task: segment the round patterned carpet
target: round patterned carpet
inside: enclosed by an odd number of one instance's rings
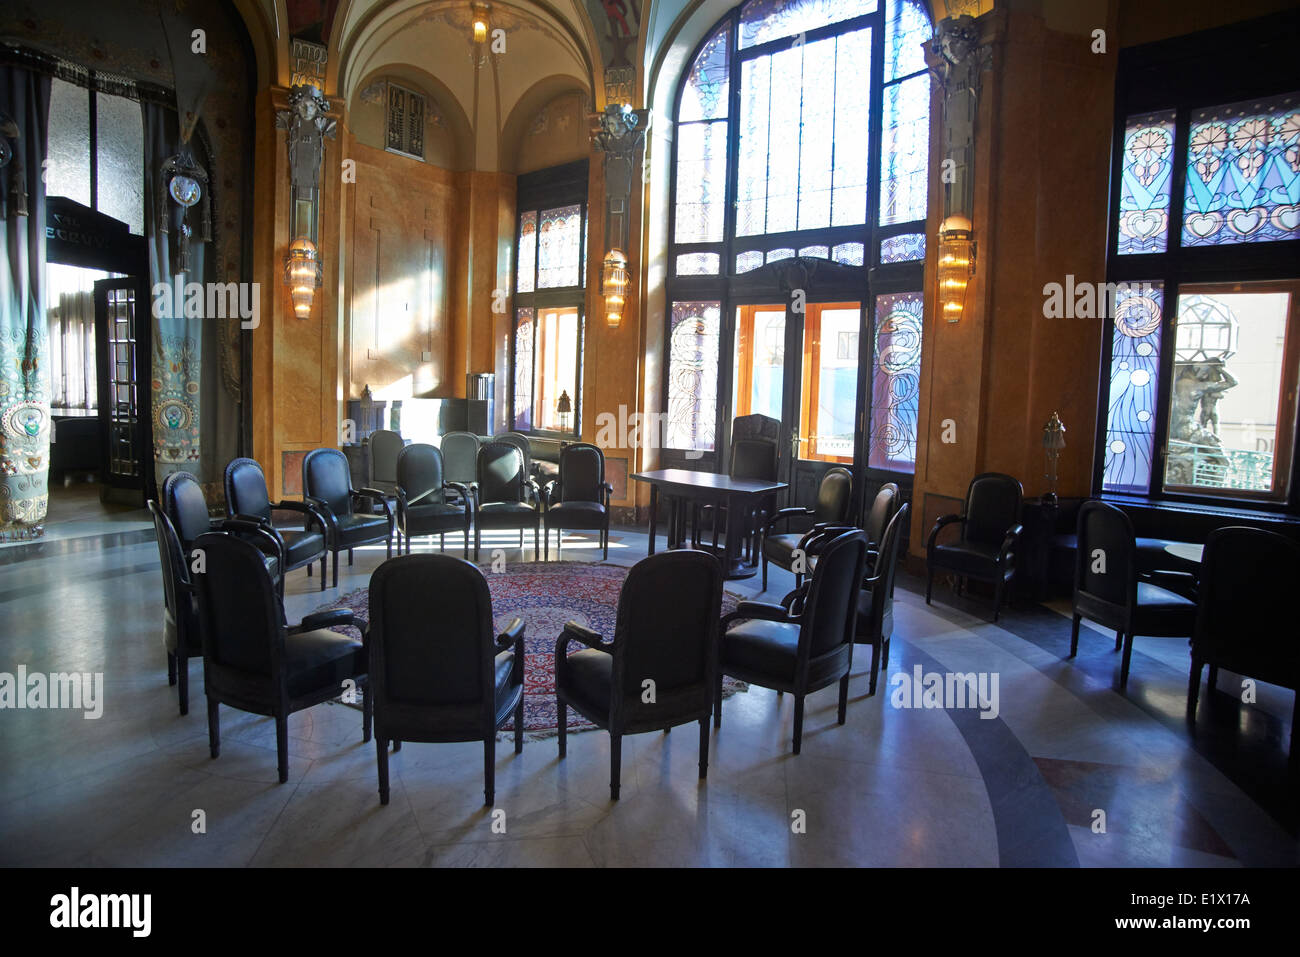
[[[489,566],[482,566],[491,594],[495,629],[498,634],[517,616],[525,622],[525,732],[532,736],[545,737],[555,733],[557,726],[554,667],[554,645],[565,624],[572,619],[609,639],[614,634],[619,594],[629,569],[623,566],[580,562],[515,563],[502,572],[492,572]],[[368,589],[357,589],[317,609],[347,607],[368,620]],[[592,729],[590,722],[569,709],[568,728],[571,732]],[[747,688],[743,683],[724,677],[724,698]],[[734,610],[738,600],[724,591],[721,611],[724,615]],[[578,651],[583,646],[573,642],[571,650]],[[513,720],[503,730],[513,730]]]

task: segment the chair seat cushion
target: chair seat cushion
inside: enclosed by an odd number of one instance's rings
[[[353,514],[339,517],[337,522],[339,547],[350,547],[385,539],[389,532],[386,516],[354,513]]]
[[[741,622],[730,627],[722,638],[721,659],[722,670],[728,673],[731,668],[767,675],[787,681],[794,679],[799,632],[798,625],[754,619]]]
[[[536,523],[539,515],[536,509],[525,503],[494,502],[483,504],[475,514],[482,528],[517,528],[523,526],[529,527]]]
[[[602,503],[587,501],[573,501],[553,504],[547,511],[547,521],[553,527],[578,528],[591,529],[604,527],[606,518],[606,509]]]
[[[366,674],[367,664],[365,651],[361,642],[335,631],[320,629],[286,637],[284,665],[288,692],[291,697],[300,697],[332,687],[342,692],[343,680]]]
[[[1000,546],[968,541],[935,545],[933,552],[932,563],[937,568],[942,568],[963,574],[980,575],[995,575]]]
[[[403,522],[406,532],[417,535],[426,533],[465,529],[467,522],[467,513],[464,504],[427,503],[409,507],[404,512]]]
[[[557,673],[557,685],[568,696],[578,701],[585,707],[599,714],[608,714],[612,689],[612,675],[613,655],[593,649],[583,649],[568,656]]]
[[[299,529],[290,529],[276,528],[285,544],[286,557],[286,565],[290,567],[299,567],[312,561],[324,552],[325,542],[319,531],[307,531]]]
[[[768,560],[783,568],[789,569],[793,563],[793,553],[804,536],[799,533],[784,533],[764,536],[763,551]]]
[[[1160,586],[1145,582],[1139,582],[1137,586],[1137,604],[1144,610],[1189,610],[1195,608],[1195,603],[1187,598]]]

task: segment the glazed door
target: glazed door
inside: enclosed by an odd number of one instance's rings
[[[150,421],[149,309],[142,299],[139,281],[131,277],[97,280],[94,285],[97,369],[101,440],[101,481],[108,496],[123,492],[138,491],[142,503],[152,487],[152,447]]]

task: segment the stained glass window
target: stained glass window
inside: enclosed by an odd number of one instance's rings
[[[720,301],[673,302],[671,313],[669,336],[669,361],[667,447],[673,449],[710,451],[714,450],[717,402],[720,331]]]
[[[739,274],[751,271],[758,268],[764,264],[764,254],[760,251],[746,251],[737,255],[736,260],[736,273]]]
[[[768,263],[793,258],[795,254],[795,250],[791,248],[781,248],[772,250],[767,253],[766,260]]]
[[[829,258],[829,248],[824,245],[816,245],[801,248],[797,254],[802,257],[825,258]]]
[[[795,37],[820,27],[872,13],[877,9],[877,0],[751,0],[741,12],[739,48],[743,50],[767,42],[786,37]]]
[[[531,415],[533,376],[534,313],[533,308],[522,308],[517,310],[516,320],[513,410],[513,429],[521,431],[526,431],[532,428]]]
[[[924,297],[921,291],[877,296],[875,306],[871,416],[868,438],[868,463],[871,467],[914,472],[916,455]]]
[[[1103,480],[1103,489],[1111,491],[1145,493],[1149,490],[1155,437],[1155,415],[1159,373],[1164,292],[1162,283],[1120,284],[1115,296],[1114,318]]]
[[[880,225],[886,225],[924,219],[926,212],[928,165],[930,77],[924,73],[885,88],[884,93]]]
[[[143,173],[143,121],[140,104],[124,97],[98,93],[95,97],[97,117],[96,137],[97,198],[99,211],[128,225],[130,233],[144,236]]]
[[[786,48],[741,63],[737,215],[736,234],[741,236],[865,223],[868,152],[868,99],[861,92],[869,72],[870,28]],[[833,95],[827,96],[828,74],[833,83]]]
[[[906,233],[887,238],[880,243],[880,263],[885,264],[921,260],[925,259],[926,245],[925,233]]]
[[[923,44],[930,39],[931,31],[929,19],[918,0],[889,0],[887,11],[887,25],[885,35],[885,81],[892,81],[926,69]]]
[[[1170,204],[1170,183],[1173,166],[1174,127],[1175,113],[1170,110],[1151,114],[1129,117],[1126,124],[1122,161],[1120,208],[1118,227],[1118,254],[1132,254],[1166,252]]]
[[[534,280],[536,264],[537,236],[537,211],[528,211],[520,215],[520,232],[518,244],[517,292],[534,292]]]
[[[836,261],[848,265],[854,265],[859,266],[863,265],[865,248],[863,243],[846,243],[835,246],[832,250],[832,258]]]
[[[89,115],[90,93],[85,89],[58,78],[51,81],[48,142],[45,177],[47,195],[68,197],[88,208],[91,204],[89,140]]]
[[[723,239],[725,208],[727,145],[727,124],[725,120],[680,125],[678,129],[677,201],[674,237],[676,242],[717,242]]]
[[[676,257],[676,275],[716,275],[720,269],[720,254],[716,253],[701,252],[680,255]]]
[[[725,26],[708,39],[694,62],[685,82],[678,118],[681,123],[703,120],[724,119],[728,113],[729,74],[730,70],[730,28]]]
[[[539,264],[537,286],[541,289],[575,286],[580,285],[580,268],[582,237],[582,210],[580,204],[541,211],[538,247],[538,260]]]
[[[1182,241],[1183,246],[1221,245],[1300,238],[1300,91],[1260,101],[1250,101],[1192,111],[1189,133]]]

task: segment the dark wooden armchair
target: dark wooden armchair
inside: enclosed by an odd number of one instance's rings
[[[330,628],[350,624],[365,633],[368,625],[347,609],[334,609],[307,616],[296,627],[286,625],[282,603],[257,547],[231,534],[212,532],[198,536],[193,549],[202,553],[204,572],[194,576],[202,641],[211,758],[220,754],[219,705],[275,718],[279,782],[288,781],[288,715],[344,694],[347,680],[364,689],[368,665],[365,644]],[[370,741],[371,701],[368,692],[363,697],[363,741]]]
[[[622,735],[654,731],[698,720],[700,733],[699,778],[706,777],[708,762],[708,717],[713,707],[714,686],[717,681],[717,641],[723,581],[721,564],[715,556],[696,550],[676,550],[643,558],[631,569],[621,591],[613,640],[606,644],[601,636],[573,621],[568,623],[556,643],[555,668],[560,758],[566,755],[567,711],[570,707],[611,734],[611,799],[619,799]],[[586,647],[568,655],[571,641]]]
[[[493,440],[479,447],[476,486],[473,490],[474,516],[474,559],[479,559],[483,530],[519,529],[519,545],[522,550],[524,529],[531,528],[534,533],[534,553],[540,552],[541,496],[535,481],[526,474],[523,455],[513,443]]]
[[[403,448],[397,456],[395,491],[399,554],[403,537],[406,543],[406,554],[410,553],[412,536],[440,535],[440,549],[445,549],[445,533],[462,531],[465,557],[469,555],[469,537],[472,511],[470,490],[462,483],[446,481],[442,453],[438,448],[427,444],[413,444]]]
[[[332,586],[337,588],[339,551],[347,550],[349,566],[353,563],[353,548],[383,541],[386,546],[386,556],[391,558],[394,517],[384,491],[372,488],[352,489],[350,468],[344,452],[331,448],[319,448],[306,453],[302,466],[302,483],[305,500],[315,506],[324,519],[329,532],[327,545],[333,556]],[[367,501],[372,504],[365,510],[357,510],[357,506]],[[381,506],[383,514],[376,514],[368,509]]]
[[[767,521],[761,532],[761,560],[762,590],[766,591],[769,562],[794,573],[796,586],[800,585],[810,565],[807,560],[816,554],[814,542],[823,540],[822,532],[829,526],[847,527],[852,511],[852,474],[848,469],[837,467],[827,471],[820,482],[816,501],[812,507],[788,507],[777,510]],[[810,518],[814,524],[807,532],[778,532],[778,526],[795,518]]]
[[[601,449],[590,443],[571,443],[562,448],[559,455],[559,477],[544,488],[545,510],[544,514],[543,559],[549,559],[550,530],[557,529],[557,559],[561,553],[563,532],[567,530],[594,530],[599,532],[604,559],[608,559],[608,544],[611,486],[605,479],[605,458]]]
[[[972,579],[993,583],[995,591],[993,622],[998,620],[1005,589],[1015,574],[1020,538],[1024,530],[1019,518],[1024,494],[1021,483],[1014,477],[1000,473],[981,473],[970,482],[963,513],[942,516],[935,523],[927,543],[927,578],[926,603],[930,604],[934,575],[940,571],[946,571],[963,579]],[[955,525],[959,533],[956,540],[939,542],[940,533],[949,525]]]
[[[321,566],[321,590],[326,589],[326,565],[328,529],[323,515],[312,503],[287,500],[276,502],[270,500],[264,472],[258,463],[250,458],[236,458],[229,463],[223,473],[227,513],[232,518],[258,523],[277,539],[285,560],[285,573],[305,566],[310,577],[314,562],[319,559]],[[275,526],[273,516],[276,511],[297,514],[304,527],[298,529]]]
[[[503,633],[494,636],[491,600],[484,574],[472,563],[446,554],[401,556],[381,565],[372,576],[369,591],[370,627],[370,694],[373,698],[380,804],[389,804],[389,742],[396,749],[404,742],[455,742],[481,740],[484,745],[485,805],[495,802],[495,734],[513,714],[515,754],[523,747],[524,622],[515,617]]]
[[[795,695],[793,753],[798,754],[801,748],[805,696],[839,681],[838,724],[845,722],[858,602],[866,555],[866,536],[861,530],[844,531],[825,544],[809,581],[786,596],[780,604],[744,601],[722,621],[719,675],[715,688],[715,726],[721,725],[721,675]]]
[[[1196,615],[1192,635],[1187,708],[1188,720],[1195,721],[1203,667],[1209,665],[1208,688],[1214,689],[1219,668],[1297,691],[1300,687],[1300,638],[1293,618],[1278,612],[1300,581],[1300,544],[1271,531],[1231,526],[1211,531],[1202,555]],[[1292,713],[1289,754],[1292,763],[1299,758],[1294,746],[1300,711],[1300,692],[1297,696]]]

